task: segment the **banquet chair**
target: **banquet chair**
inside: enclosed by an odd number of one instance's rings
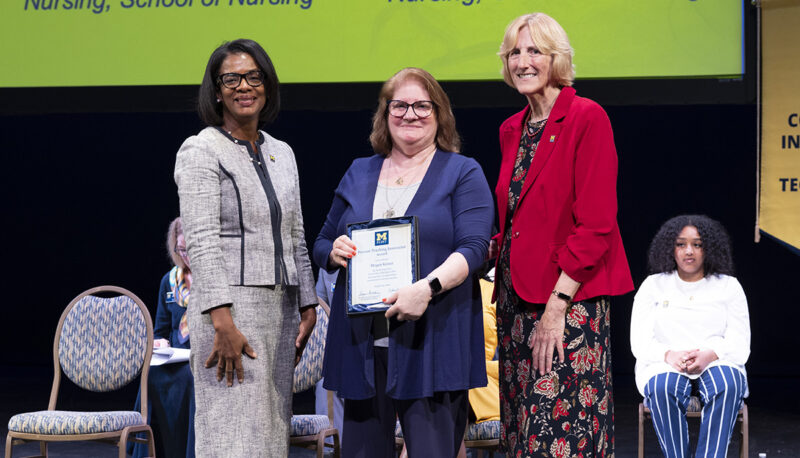
[[[293,415],[291,420],[290,439],[290,445],[316,450],[318,458],[323,458],[326,446],[332,448],[334,456],[338,458],[340,453],[339,432],[334,426],[333,417],[333,393],[328,390],[328,415]],[[319,305],[316,309],[317,315],[317,321],[314,329],[303,352],[302,358],[295,368],[293,383],[293,392],[298,393],[313,388],[322,377],[322,369],[328,323],[328,315]],[[326,443],[326,437],[332,437],[333,444]]]
[[[472,423],[468,424],[464,440],[466,448],[478,449],[477,457],[482,458],[484,455],[484,451],[488,452],[488,456],[492,458],[499,448],[500,430],[501,425],[499,420],[491,420],[478,423]]]
[[[126,447],[129,436],[138,432],[145,432],[147,437],[140,439],[131,436],[130,441],[148,443],[149,456],[155,456],[152,429],[146,424],[147,412],[147,380],[153,344],[153,329],[150,315],[144,303],[130,291],[114,286],[100,286],[83,292],[70,302],[62,314],[57,326],[53,345],[54,377],[47,410],[18,414],[9,420],[5,454],[5,458],[11,458],[14,445],[38,441],[40,446],[40,456],[47,457],[47,442],[87,440],[109,442],[117,445],[120,458],[126,457]],[[140,411],[105,411],[97,412],[56,410],[62,373],[79,387],[92,392],[106,392],[120,389],[141,375],[139,382],[143,400]]]
[[[484,458],[484,452],[488,453],[489,458],[494,457],[494,453],[498,451],[499,447],[500,429],[501,425],[499,420],[491,420],[478,423],[468,423],[464,437],[465,448],[477,449],[477,458]],[[396,422],[395,435],[395,448],[398,452],[402,450],[404,443],[404,439],[402,430],[399,420]]]
[[[740,424],[741,443],[740,444],[740,458],[748,458],[749,454],[749,418],[747,405],[742,400],[742,405],[738,413],[736,422]],[[644,423],[651,420],[651,410],[643,403],[639,403],[638,410],[639,410],[638,429],[638,458],[644,458]],[[691,396],[687,409],[686,418],[701,418],[702,412],[702,405],[698,396]]]

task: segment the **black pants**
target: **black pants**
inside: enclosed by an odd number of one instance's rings
[[[466,390],[443,392],[437,392],[431,397],[417,399],[399,400],[392,399],[385,393],[387,373],[388,351],[382,347],[374,347],[376,396],[365,400],[354,400],[346,399],[344,405],[343,434],[349,440],[342,442],[342,457],[347,458],[395,458],[394,442],[396,419],[399,418],[408,453],[410,458],[425,457],[447,458],[456,457],[466,428],[468,399]]]

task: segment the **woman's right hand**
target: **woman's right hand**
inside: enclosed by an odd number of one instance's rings
[[[347,268],[347,261],[351,258],[356,255],[356,246],[349,237],[345,235],[342,235],[335,239],[329,256],[329,267],[339,266]]]
[[[205,368],[210,368],[217,364],[217,380],[221,381],[225,376],[228,388],[233,385],[233,374],[235,370],[239,384],[244,383],[244,371],[242,361],[242,352],[252,359],[257,359],[257,354],[252,348],[245,337],[234,324],[229,307],[225,306],[213,309],[209,312],[215,329],[214,345],[211,353],[205,363]]]

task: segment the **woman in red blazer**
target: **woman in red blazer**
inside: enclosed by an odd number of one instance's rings
[[[505,81],[528,98],[525,109],[506,120],[500,128],[502,160],[496,191],[501,231],[495,238],[498,253],[496,291],[500,351],[502,442],[510,456],[528,456],[545,452],[555,456],[603,456],[613,453],[613,409],[609,339],[609,296],[623,294],[634,289],[616,220],[617,206],[616,188],[617,159],[609,117],[596,102],[577,96],[571,85],[574,78],[571,47],[565,31],[553,18],[539,12],[516,18],[507,29],[500,50]]]

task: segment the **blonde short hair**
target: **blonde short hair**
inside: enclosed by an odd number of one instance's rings
[[[515,88],[510,72],[508,62],[509,57],[516,45],[520,30],[527,26],[532,40],[542,53],[554,56],[551,68],[551,83],[559,87],[572,86],[575,76],[573,61],[574,51],[569,42],[567,34],[556,20],[544,13],[537,12],[520,16],[512,21],[505,30],[505,34],[498,53],[503,62],[502,74],[505,81],[508,85]]]
[[[447,95],[433,76],[428,72],[422,69],[413,67],[408,67],[399,71],[383,84],[379,96],[378,105],[373,117],[373,128],[369,138],[374,151],[385,158],[390,154],[393,145],[388,125],[388,101],[392,98],[397,87],[408,80],[416,80],[426,89],[434,106],[434,115],[437,123],[436,144],[439,149],[450,152],[459,152],[461,144],[455,123],[455,118]]]

